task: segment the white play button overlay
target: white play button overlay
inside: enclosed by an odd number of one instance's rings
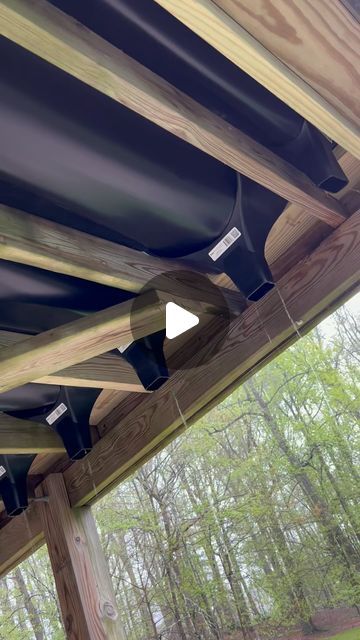
[[[173,302],[166,303],[166,337],[169,339],[173,339],[197,325],[199,322],[199,317]]]

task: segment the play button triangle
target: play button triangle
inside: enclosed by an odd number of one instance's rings
[[[199,322],[199,317],[173,302],[166,303],[166,337],[169,339],[173,339],[197,325]]]

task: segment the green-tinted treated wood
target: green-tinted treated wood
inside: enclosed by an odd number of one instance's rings
[[[185,428],[183,415],[188,424],[262,365],[267,362],[297,338],[297,326],[303,332],[351,294],[360,285],[360,213],[356,213],[335,231],[307,258],[294,267],[278,284],[278,292],[275,288],[258,303],[250,306],[240,317],[233,320],[228,335],[213,359],[204,366],[199,366],[199,354],[194,353],[188,361],[188,370],[175,372],[170,380],[150,396],[143,397],[137,405],[128,410],[126,406],[117,408],[106,418],[108,433],[97,442],[89,456],[89,471],[85,471],[80,463],[76,462],[66,470],[64,474],[71,503],[77,506],[93,500],[112,485],[133,472],[136,468]]]
[[[84,361],[122,345],[132,341],[132,331],[136,328],[138,338],[160,330],[165,327],[165,315],[163,305],[154,299],[152,293],[143,295],[143,306],[132,313],[132,301],[128,301],[61,326],[55,329],[33,336],[0,351],[0,391],[2,392],[51,374],[57,371]]]
[[[359,101],[359,79],[360,31],[358,24],[337,0],[157,0],[155,1],[217,50],[331,138],[358,158],[360,158]],[[349,3],[353,0],[344,0]]]
[[[171,260],[160,259],[119,245],[35,216],[0,205],[0,258],[88,280],[109,286],[134,292],[140,292],[154,276],[161,276],[161,285],[167,296],[172,296],[176,289],[178,303],[181,294],[185,302],[190,299],[192,306],[202,300],[203,290],[197,278],[188,288],[176,280],[176,274],[184,271],[184,264]],[[230,310],[236,314],[241,310],[244,304],[244,298],[239,292],[219,287]],[[214,298],[214,310],[219,305],[218,293]],[[206,296],[209,308],[211,300],[208,292]]]
[[[309,208],[312,213],[332,226],[340,224],[346,216],[342,207],[336,200],[318,188],[301,172],[199,104],[98,36],[43,0],[2,0],[0,7],[0,33],[26,49],[39,56],[163,128],[273,191],[288,200]]]
[[[28,508],[27,512],[20,515],[12,519],[2,528],[0,528],[0,579],[39,548],[45,542],[40,515],[38,508],[38,504],[34,503]]]
[[[73,510],[70,506],[62,474],[49,475],[36,492],[38,496],[46,495],[48,501],[39,505],[44,532],[55,580],[67,640],[122,640],[123,636],[108,568],[98,537],[95,524],[89,511]]]
[[[59,436],[48,426],[33,422],[16,418],[0,412],[0,454],[7,454],[56,453],[61,453],[65,451],[64,446]]]
[[[124,636],[123,631],[118,614],[118,609],[109,570],[96,526],[96,523],[89,507],[85,507],[77,510],[76,515],[79,520],[86,535],[86,541],[87,547],[91,561],[96,583],[96,589],[100,611],[101,611],[103,625],[106,631],[106,636],[107,640],[124,640]]]
[[[143,393],[145,391],[133,367],[122,358],[113,354],[102,354],[91,359],[77,364],[47,376],[44,376],[34,382],[42,384],[54,384],[68,386],[97,388],[131,392]],[[30,336],[10,331],[0,331],[0,348],[10,346],[19,342]]]

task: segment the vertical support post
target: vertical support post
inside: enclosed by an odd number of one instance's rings
[[[37,494],[48,496],[48,501],[41,504],[41,518],[58,594],[67,640],[123,640],[124,636],[120,623],[113,588],[93,516],[89,507],[75,509],[71,508],[62,474],[51,474],[42,484]]]

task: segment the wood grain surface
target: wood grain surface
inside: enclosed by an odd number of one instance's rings
[[[289,68],[291,69],[341,114],[360,128],[360,26],[340,0],[264,0],[254,0],[250,3],[246,0],[212,0],[216,4],[244,28]]]
[[[151,121],[292,202],[308,207],[314,215],[335,227],[344,220],[344,211],[337,201],[317,187],[301,172],[176,89],[171,85],[74,20],[43,0],[2,0],[0,7],[0,34],[20,45]]]
[[[28,508],[27,512],[9,520],[0,530],[0,577],[4,575],[10,571],[32,553],[36,551],[44,542],[44,536],[38,505],[35,503]]]
[[[114,389],[121,391],[142,393],[146,392],[135,371],[131,365],[123,358],[112,353],[105,353],[47,376],[44,376],[34,381],[35,383],[46,384],[52,384],[79,387],[86,387],[104,389]],[[18,343],[30,336],[26,334],[0,330],[0,349]]]
[[[359,107],[360,103],[359,65],[360,43],[359,24],[338,0],[213,0],[155,0],[162,6],[226,57],[308,120],[332,139],[360,159]]]
[[[15,454],[48,453],[59,453],[65,451],[64,445],[57,433],[48,426],[27,420],[23,420],[0,412],[0,454],[6,454],[4,455]]]
[[[356,213],[327,239],[310,256],[295,267],[278,283],[278,287],[243,313],[241,317],[234,320],[225,341],[216,357],[204,367],[196,366],[198,354],[194,354],[187,371],[178,372],[160,389],[144,399],[130,412],[122,414],[122,421],[117,423],[117,408],[107,417],[107,422],[112,421],[112,428],[95,446],[90,454],[88,467],[75,463],[64,472],[71,503],[75,505],[86,503],[131,472],[184,427],[179,407],[188,421],[192,420],[224,394],[281,350],[297,337],[295,328],[301,327],[302,332],[310,327],[359,286],[360,278],[360,213]],[[287,306],[287,311],[283,305],[279,291]],[[294,324],[290,321],[288,313],[293,317]]]
[[[276,282],[281,277],[300,260],[311,253],[328,234],[329,230],[328,226],[311,216],[308,211],[297,205],[290,203],[283,213],[274,224],[267,238],[265,249],[265,255]],[[349,213],[353,214],[360,209],[360,161],[349,153],[339,147],[333,151],[349,181],[347,185],[335,195],[346,207]]]
[[[57,590],[66,637],[70,640],[122,640],[123,637],[110,577],[105,559],[101,562],[93,554],[103,554],[97,535],[95,523],[89,524],[92,515],[88,512],[83,515],[81,510],[74,510],[70,507],[62,474],[53,474],[48,477],[37,491],[38,496],[47,495],[47,502],[38,505]]]
[[[167,301],[172,301],[186,305],[191,299],[191,309],[201,311],[210,309],[219,313],[219,296],[216,292],[212,300],[212,292],[207,289],[204,301],[203,281],[194,278],[187,282],[178,275],[184,271],[200,273],[189,264],[173,260],[160,259],[126,247],[8,207],[0,204],[0,258],[80,278],[105,285],[134,292],[141,292],[154,276],[161,276],[161,285]],[[239,292],[222,287],[221,292],[228,307],[236,315],[243,306],[243,297]]]
[[[84,361],[122,345],[132,341],[133,332],[136,328],[138,338],[163,329],[165,325],[165,315],[163,305],[158,301],[154,301],[154,296],[147,292],[142,299],[143,303],[142,308],[132,309],[132,301],[128,301],[79,319],[56,328],[31,337],[8,347],[3,348],[0,352],[0,391],[5,391],[49,375],[57,371]]]

